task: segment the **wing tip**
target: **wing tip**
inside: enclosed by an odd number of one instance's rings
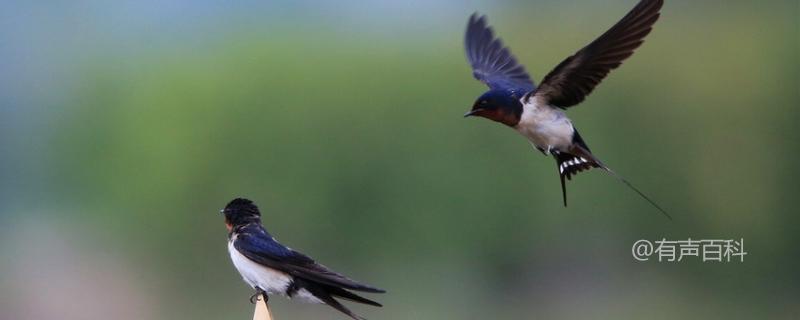
[[[357,286],[349,289],[363,292],[374,293],[378,293],[382,294],[387,292],[386,290],[366,285],[359,285]]]
[[[480,21],[485,22],[486,20],[486,15],[481,14],[479,11],[474,11],[470,16],[469,21],[472,22],[478,22]]]

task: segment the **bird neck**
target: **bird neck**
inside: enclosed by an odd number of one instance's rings
[[[519,95],[514,90],[504,90],[494,89],[483,95],[489,97],[489,101],[492,101],[493,107],[480,115],[494,121],[499,122],[511,127],[515,127],[520,121],[523,110],[523,105],[520,101]]]
[[[481,116],[485,117],[489,119],[506,125],[513,128],[519,123],[523,112],[523,106],[518,100],[510,100],[505,103],[498,105],[495,108],[482,113]]]
[[[244,231],[244,229],[253,228],[262,228],[261,225],[260,219],[256,218],[249,218],[247,219],[243,219],[237,220],[231,223],[226,223],[229,229],[229,235],[235,233]]]

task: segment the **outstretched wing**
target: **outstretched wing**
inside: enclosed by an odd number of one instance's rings
[[[634,50],[642,44],[644,37],[650,33],[653,25],[660,16],[659,11],[663,4],[663,0],[641,0],[633,9],[611,28],[591,43],[563,61],[545,77],[534,95],[545,100],[548,104],[562,108],[567,108],[582,102],[610,71],[621,65],[622,61],[631,56]]]
[[[384,290],[359,283],[331,270],[324,266],[315,262],[312,258],[284,246],[265,233],[256,231],[252,232],[246,231],[239,233],[233,246],[247,258],[265,266],[288,273],[293,276],[331,286],[366,292],[382,293]]]
[[[503,44],[499,38],[495,38],[492,30],[487,24],[485,16],[478,16],[476,12],[470,17],[467,27],[465,38],[465,46],[467,58],[473,70],[473,76],[493,89],[517,90],[524,93],[530,92],[536,87],[523,67]]]

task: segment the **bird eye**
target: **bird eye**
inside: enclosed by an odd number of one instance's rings
[[[479,103],[483,105],[484,105],[488,103],[488,101],[487,100],[483,100]]]

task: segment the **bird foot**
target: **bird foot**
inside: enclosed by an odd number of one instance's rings
[[[256,304],[258,300],[258,297],[261,296],[266,303],[268,301],[268,297],[267,292],[259,288],[256,288],[256,291],[249,299],[252,304]]]

